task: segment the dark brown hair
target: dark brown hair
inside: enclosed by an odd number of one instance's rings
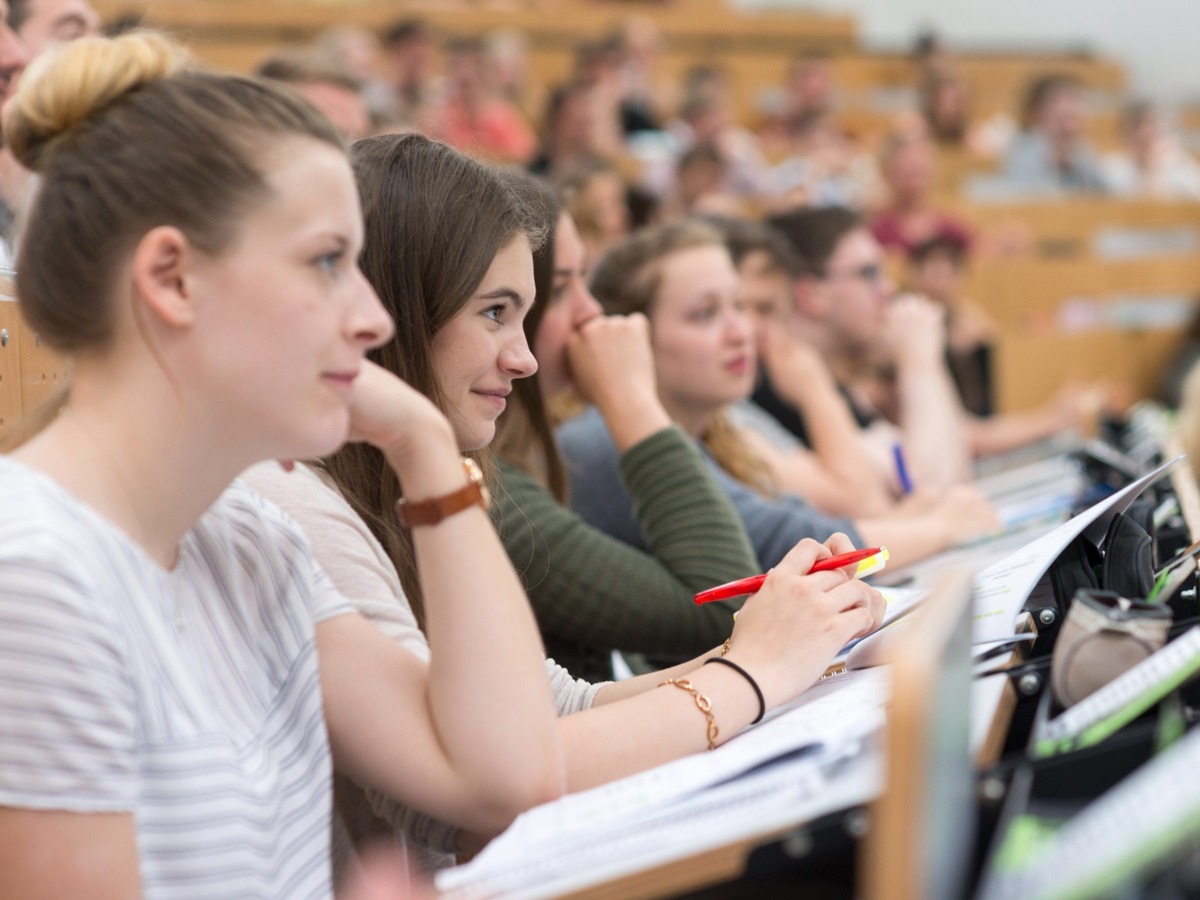
[[[848,234],[864,226],[864,220],[857,212],[843,207],[827,207],[798,209],[767,218],[767,224],[776,229],[785,237],[797,256],[803,275],[823,279],[830,260],[842,239]]]
[[[350,150],[365,218],[365,238],[359,264],[397,325],[394,339],[368,353],[370,359],[398,375],[448,412],[433,361],[432,339],[471,298],[498,253],[519,235],[525,235],[534,249],[541,246],[544,236],[539,222],[508,184],[495,172],[439,142],[418,134],[387,134],[360,140]],[[345,446],[324,464],[349,503],[366,522],[392,558],[418,621],[423,622],[422,598],[409,533],[398,524],[393,506],[401,496],[401,485],[378,449],[356,442]],[[488,453],[481,453],[481,463],[488,464]]]
[[[19,31],[28,19],[31,13],[32,0],[9,0],[7,21],[10,28],[15,32]]]
[[[763,253],[767,255],[770,269],[787,275],[793,278],[798,277],[802,270],[801,265],[791,245],[779,230],[761,221],[730,217],[704,216],[704,220],[720,231],[736,267],[740,267],[745,258],[754,253]]]

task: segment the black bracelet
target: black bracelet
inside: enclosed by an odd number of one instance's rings
[[[753,720],[751,724],[756,724],[761,721],[765,714],[765,700],[760,688],[753,677],[744,669],[733,661],[723,657],[711,657],[703,664],[716,663],[730,667],[744,677],[752,688],[758,700],[759,710],[757,717]]]

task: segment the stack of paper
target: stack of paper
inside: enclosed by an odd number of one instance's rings
[[[438,874],[438,888],[456,897],[486,896],[531,897],[552,896],[682,858],[746,837],[769,833],[872,798],[879,791],[881,772],[878,753],[863,753],[864,743],[882,727],[889,687],[886,669],[871,669],[820,682],[798,699],[712,753],[698,754],[604,786],[570,796],[527,812],[471,863]]]

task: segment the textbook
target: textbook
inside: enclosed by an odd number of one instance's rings
[[[1185,458],[1177,456],[1043,535],[991,564],[975,577],[973,590],[974,622],[974,640],[978,643],[1004,639],[1012,634],[1015,621],[1025,602],[1043,575],[1072,540],[1081,534],[1098,545],[1103,538],[1112,519],[1129,507],[1142,491]]]

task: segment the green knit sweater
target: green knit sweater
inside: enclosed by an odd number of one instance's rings
[[[739,517],[724,491],[718,486],[696,446],[675,426],[653,434],[622,455],[621,472],[651,552],[640,551],[591,527],[524,471],[504,463],[492,513],[509,555],[526,585],[549,655],[576,676],[595,681],[611,678],[610,649],[639,652],[654,656],[688,658],[719,646],[731,632],[733,615],[742,600],[695,605],[692,598],[696,591],[757,572],[757,563]]]

